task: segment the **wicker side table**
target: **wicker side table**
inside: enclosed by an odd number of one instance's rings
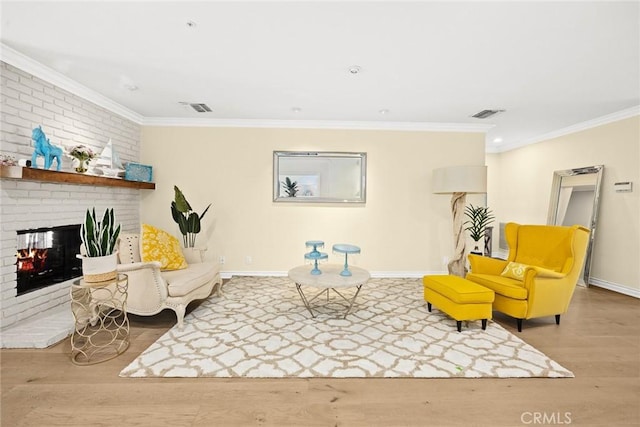
[[[119,274],[115,279],[103,282],[93,283],[88,283],[81,279],[74,281],[71,286],[71,307],[75,322],[75,329],[71,337],[71,361],[77,365],[89,365],[109,360],[123,353],[129,346],[129,323],[126,311],[126,304],[128,288],[128,277],[124,274]]]

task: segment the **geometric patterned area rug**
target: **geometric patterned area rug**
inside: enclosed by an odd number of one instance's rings
[[[430,314],[423,298],[422,279],[373,278],[362,288],[355,305],[346,319],[340,318],[345,309],[343,300],[333,293],[328,301],[323,295],[315,317],[311,317],[291,281],[286,277],[233,277],[224,287],[224,296],[220,298],[211,296],[186,317],[183,331],[174,326],[120,372],[120,377],[240,377],[263,378],[292,377],[390,377],[441,378],[464,377],[469,378],[492,377],[573,377],[573,373],[492,321],[482,330],[480,321],[464,323],[462,332],[458,333],[454,321],[434,306]],[[308,295],[314,295],[315,288],[303,288]]]

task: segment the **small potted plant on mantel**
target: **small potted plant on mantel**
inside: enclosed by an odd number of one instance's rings
[[[101,222],[97,222],[95,207],[91,210],[87,209],[85,218],[85,222],[81,226],[81,238],[84,249],[84,253],[78,256],[82,261],[83,277],[86,282],[91,283],[106,281],[115,279],[117,274],[117,251],[115,251],[116,245],[120,231],[121,225],[115,226],[114,213],[113,208],[106,209]]]
[[[174,221],[178,224],[180,231],[183,236],[183,241],[185,256],[188,263],[194,256],[197,261],[202,261],[202,251],[206,249],[196,249],[195,244],[197,235],[201,230],[201,222],[211,205],[208,205],[200,215],[194,211],[182,192],[177,186],[174,186],[174,201],[171,202],[171,211]]]
[[[470,205],[465,207],[465,211],[464,214],[470,219],[464,222],[464,225],[469,224],[464,230],[469,231],[470,236],[475,243],[475,246],[471,253],[483,255],[484,251],[479,249],[479,241],[483,239],[487,228],[494,220],[494,216],[488,207]]]

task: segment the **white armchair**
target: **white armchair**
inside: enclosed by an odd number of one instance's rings
[[[176,311],[178,328],[183,328],[183,321],[187,305],[194,300],[207,298],[212,292],[213,288],[217,285],[216,294],[221,297],[222,281],[220,277],[218,265],[210,262],[203,262],[199,252],[185,250],[184,255],[189,265],[186,269],[170,271],[160,271],[160,262],[141,262],[139,234],[121,234],[118,249],[118,272],[128,274],[128,295],[126,309],[128,313],[145,316],[156,314],[166,308]]]

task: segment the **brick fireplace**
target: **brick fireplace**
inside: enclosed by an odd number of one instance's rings
[[[69,289],[72,280],[54,281],[46,286],[18,295],[17,272],[18,231],[67,226],[82,223],[87,208],[95,207],[97,212],[102,212],[108,207],[113,207],[117,221],[122,224],[123,231],[134,231],[139,229],[140,189],[9,179],[0,179],[0,274],[2,281],[0,292],[0,327],[4,332],[45,312],[57,309],[66,310],[69,306]],[[100,153],[110,138],[123,162],[139,161],[140,125],[111,111],[5,62],[0,62],[0,71],[2,82],[2,111],[0,127],[0,153],[10,155],[18,159],[30,158],[33,151],[31,140],[32,129],[40,124],[52,143],[59,146],[85,144]],[[63,171],[73,172],[71,159],[63,158]]]
[[[77,224],[83,220],[87,208],[95,206],[97,212],[102,212],[108,207],[114,207],[116,220],[122,224],[123,229],[136,230],[139,226],[139,190],[122,188],[102,187],[21,181],[2,180],[2,190],[0,220],[2,224],[1,240],[2,250],[2,288],[0,305],[2,312],[0,321],[3,328],[57,306],[69,303],[69,280],[57,283],[19,295],[17,287],[16,255],[18,251],[17,234],[19,230],[39,229],[47,227],[56,227]]]

